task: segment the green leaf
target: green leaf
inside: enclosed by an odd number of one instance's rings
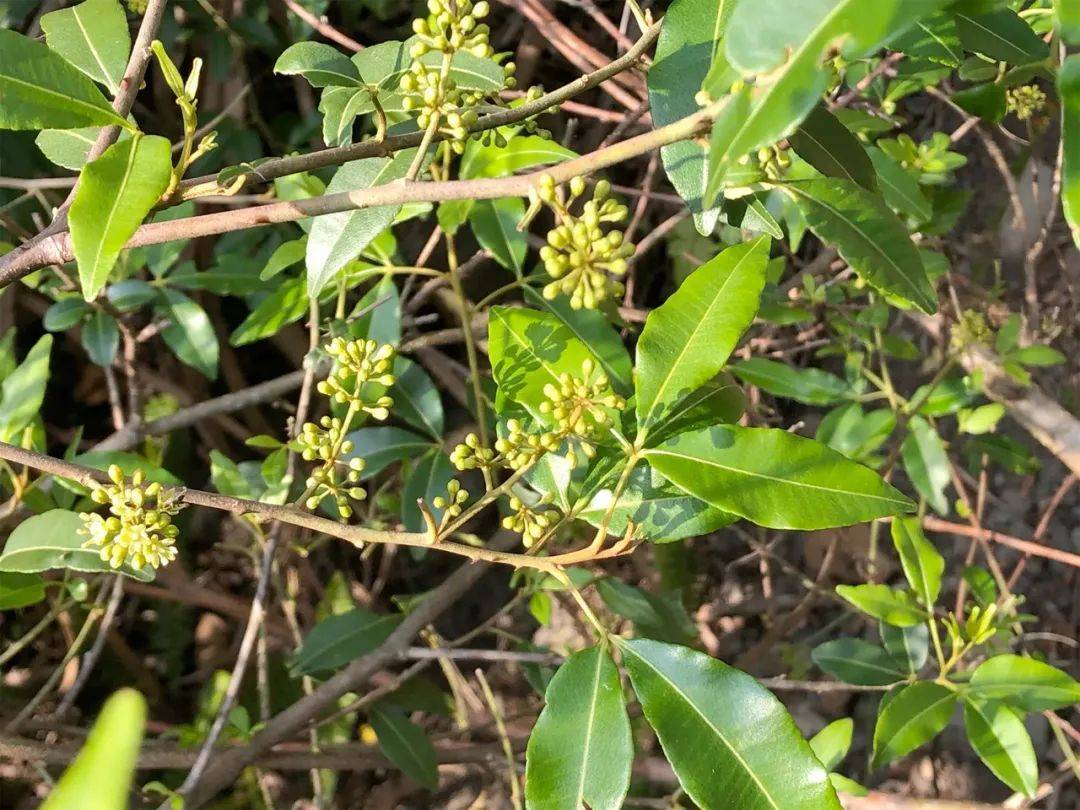
[[[327,617],[314,626],[305,638],[292,663],[292,669],[299,675],[336,670],[353,660],[372,651],[384,642],[401,620],[401,616],[386,614],[376,614],[363,608],[356,608],[347,612]]]
[[[682,434],[644,452],[651,464],[678,487],[720,508],[771,528],[807,530],[849,525],[910,510],[913,504],[871,470],[814,441],[777,429],[716,426],[705,430]]]
[[[998,600],[998,590],[996,582],[988,570],[980,566],[966,566],[961,575],[970,589],[973,597],[980,606],[986,607]]]
[[[92,727],[77,757],[64,773],[42,805],[40,810],[79,810],[86,807],[87,797],[92,796],[95,810],[126,810],[129,806],[129,794],[140,751],[147,711],[145,699],[135,689],[120,689],[106,701]]]
[[[691,649],[643,639],[631,640],[616,639],[630,678],[648,721],[656,731],[666,755],[689,798],[703,808],[738,807],[742,810],[804,810],[841,807],[826,773],[781,703],[747,674]]]
[[[441,441],[444,427],[444,413],[439,391],[422,367],[407,358],[398,356],[394,362],[395,383],[391,392],[394,402],[394,413],[408,423],[428,433],[437,442]]]
[[[361,474],[361,480],[365,480],[375,475],[394,462],[417,457],[432,447],[431,441],[406,430],[391,426],[365,427],[347,434],[346,438],[354,444],[354,450],[342,457],[347,461],[354,457],[363,459],[365,464]]]
[[[536,418],[545,424],[550,424],[551,416],[540,412],[540,406],[546,399],[543,390],[546,384],[558,384],[560,374],[565,373],[580,377],[584,360],[599,363],[587,346],[561,321],[551,313],[515,307],[491,307],[489,315],[489,352],[494,378],[498,386],[496,408],[501,411],[508,400],[521,404]]]
[[[11,610],[34,605],[44,600],[46,596],[44,582],[36,573],[10,572],[0,572],[0,610]]]
[[[117,94],[126,69],[131,47],[126,15],[118,0],[87,0],[77,5],[44,15],[40,22],[48,47],[96,81],[105,85],[113,96]]]
[[[895,590],[884,584],[863,584],[858,586],[840,585],[836,587],[837,594],[862,611],[883,622],[900,627],[912,626],[924,622],[927,618],[927,613],[915,600],[911,592]]]
[[[888,439],[895,427],[896,421],[895,413],[885,407],[865,414],[858,403],[853,402],[832,410],[823,418],[815,435],[816,440],[825,444],[853,460],[862,461],[872,454]]]
[[[1065,362],[1066,358],[1061,352],[1047,345],[1031,345],[1014,350],[1010,358],[1026,366],[1047,367],[1059,365]]]
[[[379,747],[389,760],[407,776],[430,790],[436,789],[439,783],[436,752],[432,743],[422,729],[410,721],[403,710],[395,706],[376,703],[370,710],[370,723],[377,736]]]
[[[911,418],[909,425],[909,433],[902,443],[901,452],[905,470],[919,494],[927,500],[935,511],[946,516],[949,511],[949,503],[945,491],[951,480],[949,461],[944,445],[937,432],[925,418],[916,415]]]
[[[453,55],[449,72],[449,76],[458,88],[469,90],[478,90],[487,93],[494,93],[503,89],[505,77],[502,67],[491,59],[477,56],[467,50],[456,50]],[[429,68],[441,69],[443,57],[442,51],[429,51],[419,59]]]
[[[1010,708],[1002,703],[965,698],[963,709],[966,733],[972,747],[987,767],[1003,782],[1013,790],[1030,798],[1034,797],[1038,782],[1038,763],[1031,739],[1021,718]]]
[[[790,139],[791,145],[797,154],[826,176],[844,179],[873,191],[878,190],[874,166],[861,143],[842,123],[823,106],[818,105],[806,118]]]
[[[733,522],[738,516],[729,514],[687,494],[670,483],[645,464],[639,464],[631,474],[607,525],[610,534],[621,536],[626,531],[627,521],[631,521],[637,526],[639,535],[653,542],[662,543],[707,534]],[[597,492],[578,516],[595,526],[603,525],[612,497],[612,487],[608,486]]]
[[[923,20],[919,20],[905,32],[891,41],[890,47],[917,59],[924,59],[955,68],[960,67],[964,59],[964,55],[957,31],[955,19],[947,13],[938,13]]]
[[[875,5],[874,14],[867,14],[861,0],[810,0],[799,5],[799,14],[793,17],[788,0],[758,0],[736,4],[724,42],[727,60],[736,71],[757,77],[749,91],[749,110],[734,109],[730,126],[714,127],[710,150],[710,191],[717,191],[727,170],[752,151],[768,146],[791,134],[819,101],[827,85],[827,74],[821,64],[826,52],[835,48],[849,60],[870,54],[893,35],[946,4],[945,0],[882,0]]]
[[[573,309],[564,295],[549,301],[534,288],[526,286],[524,290],[524,298],[539,309],[548,311],[566,326],[576,338],[590,350],[609,378],[615,392],[627,394],[632,390],[632,360],[618,332],[600,310]]]
[[[276,248],[261,271],[259,277],[259,281],[266,281],[276,276],[286,269],[305,259],[307,236],[302,236],[299,238],[290,240],[283,243]]]
[[[1001,123],[1007,112],[1007,95],[1004,86],[991,82],[955,92],[952,96],[953,102],[963,110],[988,122],[994,124]]]
[[[891,532],[892,539],[908,582],[927,608],[932,608],[940,591],[942,576],[944,569],[944,559],[923,532],[921,522],[916,518],[903,519],[897,518],[892,521]]]
[[[829,724],[822,729],[809,740],[810,747],[816,757],[828,771],[834,770],[844,758],[851,745],[854,722],[851,718],[842,718]]]
[[[360,74],[352,61],[332,47],[323,43],[311,42],[300,42],[290,46],[279,57],[274,66],[274,72],[286,75],[302,75],[313,87],[340,86],[358,86],[360,82]]]
[[[288,278],[277,283],[276,288],[259,303],[237,327],[230,336],[229,341],[231,345],[239,347],[275,335],[282,327],[299,319],[308,312],[310,303],[304,278]]]
[[[501,198],[494,200],[477,200],[469,212],[469,221],[476,239],[482,247],[488,250],[499,264],[520,276],[523,262],[527,251],[527,244],[524,234],[515,229],[525,214],[524,202],[518,198]]]
[[[374,339],[379,343],[398,344],[401,339],[401,311],[402,307],[400,294],[391,276],[387,275],[368,291],[357,304],[351,317],[349,327],[351,335],[356,338]],[[364,315],[356,315],[362,311]]]
[[[48,332],[62,332],[79,325],[92,310],[90,306],[80,297],[67,297],[59,300],[52,304],[45,313],[42,319],[42,325]]]
[[[407,43],[395,40],[390,40],[363,49],[359,52],[352,55],[351,60],[357,69],[363,82],[368,85],[377,86],[383,89],[396,89],[401,74],[408,69],[410,61]]]
[[[161,333],[166,343],[181,361],[197,369],[209,379],[217,379],[219,349],[215,332],[206,312],[190,298],[175,290],[163,286],[154,309],[159,316],[167,319],[168,323]]]
[[[910,752],[932,739],[945,728],[951,717],[957,701],[956,692],[936,683],[923,681],[905,687],[889,700],[879,714],[875,728],[873,743],[872,767],[876,768]]]
[[[528,807],[546,810],[577,810],[583,806],[599,810],[618,810],[629,787],[633,750],[631,730],[617,669],[609,654],[600,645],[576,653],[563,663],[547,687],[544,707],[530,736],[526,756],[526,801]]]
[[[657,43],[654,60],[647,77],[651,116],[655,127],[663,126],[700,111],[695,97],[707,75],[735,4],[729,0],[674,0],[667,9]],[[694,141],[684,141],[663,147],[661,151],[662,162],[670,180],[693,214],[699,231],[704,234],[712,233],[717,223],[720,208],[704,205],[707,170],[705,150]]]
[[[154,579],[153,568],[134,569],[126,563],[116,570],[100,557],[98,550],[83,548],[86,537],[78,533],[84,523],[76,512],[55,509],[26,519],[15,528],[0,555],[0,571],[30,573],[56,568],[87,572],[115,572],[146,582]]]
[[[680,433],[702,429],[720,423],[735,423],[745,411],[745,396],[736,381],[727,373],[722,373],[698,389],[675,403],[647,438],[646,446],[655,446]]]
[[[895,662],[882,647],[857,638],[839,638],[824,643],[814,648],[810,656],[815,664],[825,672],[847,683],[872,686],[886,686],[905,680],[908,675],[896,666]]]
[[[111,366],[119,347],[120,335],[116,320],[104,310],[97,310],[83,328],[81,337],[83,345],[92,363],[104,367]]]
[[[990,658],[979,665],[972,675],[970,682],[971,693],[978,698],[1005,701],[1010,705],[1028,711],[1052,710],[1069,706],[1080,701],[1080,684],[1066,673],[1048,664],[1034,659],[1012,654],[1004,654]]]
[[[171,145],[167,139],[159,136],[137,136],[113,144],[98,159],[84,167],[69,214],[71,241],[79,269],[79,277],[84,297],[89,301],[93,300],[106,282],[120,252],[167,188],[171,174]]]
[[[904,627],[881,623],[879,629],[883,644],[892,659],[911,673],[917,673],[925,664],[928,657],[930,640],[928,627],[925,623]]]
[[[636,408],[639,425],[644,428],[654,425],[675,402],[697,389],[719,372],[757,311],[764,283],[770,243],[767,236],[727,249],[693,272],[662,305],[650,313],[637,346],[637,360],[635,372]]]
[[[691,644],[697,640],[697,630],[682,604],[679,596],[674,593],[657,595],[607,576],[596,583],[597,593],[614,613],[633,622],[635,633],[639,636],[670,643]]]
[[[154,300],[157,295],[155,288],[147,282],[140,279],[128,279],[108,286],[105,292],[110,303],[122,312],[128,312],[136,309]]]
[[[517,135],[509,140],[506,146],[501,148],[493,144],[485,146],[476,141],[471,141],[469,147],[475,146],[474,150],[467,149],[461,164],[461,176],[468,178],[492,178],[512,175],[524,169],[557,163],[577,157],[577,153],[548,138],[537,135]]]
[[[53,339],[51,335],[44,335],[35,344],[20,364],[4,378],[0,392],[0,441],[17,443],[21,433],[40,411],[49,377],[49,363]]]
[[[35,143],[48,160],[59,166],[78,172],[85,166],[90,149],[96,141],[101,131],[102,127],[85,127],[72,129],[47,129],[39,132],[35,139]],[[130,130],[122,130],[118,140],[127,140],[131,138]]]
[[[315,217],[308,239],[306,257],[309,295],[316,296],[344,266],[354,259],[384,230],[390,226],[400,209],[401,205],[388,205],[353,210]],[[415,148],[396,153],[393,158],[367,158],[347,163],[336,172],[326,189],[327,194],[363,190],[404,178],[416,153]]]
[[[881,149],[872,146],[866,150],[874,166],[880,190],[887,205],[898,212],[919,222],[926,222],[933,217],[933,207],[920,187],[918,181],[896,161],[887,155]]]
[[[1080,6],[1073,0],[1054,0],[1053,3],[1058,29],[1064,41],[1070,45],[1080,44]]]
[[[1049,50],[1046,44],[1017,13],[1005,7],[982,14],[974,15],[963,13],[956,13],[956,22],[960,41],[967,50],[978,52],[993,59],[1019,65],[1042,61],[1048,58]]]
[[[763,358],[751,358],[732,365],[730,371],[741,380],[771,394],[812,405],[828,405],[848,399],[853,393],[851,387],[847,382],[833,374],[817,368],[798,368]]]
[[[68,129],[92,126],[115,125],[130,128],[129,124],[114,112],[108,101],[95,84],[75,67],[44,44],[7,29],[0,29],[0,128],[13,130]]]
[[[790,195],[806,218],[810,228],[823,242],[835,246],[843,259],[862,277],[877,289],[911,302],[927,313],[935,313],[937,306],[936,295],[923,267],[920,255],[911,240],[904,225],[879,197],[852,183],[835,179],[823,179],[789,183],[782,188]]]

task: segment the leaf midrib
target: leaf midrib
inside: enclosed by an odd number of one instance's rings
[[[685,704],[689,706],[716,735],[758,787],[771,806],[776,810],[780,810],[780,806],[741,754],[731,743],[721,730],[701,710],[678,685],[671,680],[667,675],[650,661],[631,648],[623,648],[629,650],[638,660],[647,666],[675,692]]]
[[[584,801],[585,783],[588,772],[587,766],[598,702],[600,677],[603,668],[604,654],[602,650],[596,650],[596,669],[594,675],[585,736],[583,741],[581,765],[579,769],[579,776],[578,785],[575,794],[575,805],[583,805]]]
[[[670,365],[666,374],[656,390],[648,409],[642,420],[644,425],[651,425],[658,404],[661,400],[675,372],[706,322],[710,319],[728,285],[735,279],[742,264],[754,254],[763,237],[759,237],[739,259],[729,272],[720,288],[716,290],[703,315],[694,326],[675,359]],[[720,364],[721,368],[727,359],[726,355]]]
[[[137,136],[132,139],[128,157],[120,184],[113,197],[109,212],[102,227],[98,232],[97,244],[93,262],[91,268],[92,275],[90,281],[96,287],[96,279],[105,241],[111,230],[114,216],[128,186],[141,139]]]
[[[731,139],[722,159],[716,163],[715,171],[710,172],[708,186],[712,186],[720,170],[730,162],[730,144],[737,142],[748,129],[755,124],[760,114],[767,108],[773,93],[791,73],[791,66],[799,65],[799,61],[811,45],[817,41],[821,31],[853,0],[840,0],[808,34],[799,47],[793,49],[789,47],[784,61],[775,70],[781,71],[776,79],[767,86],[747,115],[743,125]]]
[[[795,185],[791,185],[784,187],[792,193],[800,194],[805,198],[827,210],[833,214],[859,236],[883,259],[885,263],[893,267],[909,285],[911,289],[918,297],[922,297],[917,284],[912,280],[904,269],[892,259],[890,255],[881,248],[865,231],[836,208],[827,202],[809,195],[802,189]]]
[[[80,11],[85,7],[82,5],[72,7],[73,16],[80,31],[86,41],[87,46],[101,70],[110,91],[114,96],[119,88],[118,82],[113,78],[94,44],[91,39],[87,30],[80,16]]]
[[[677,453],[661,448],[653,448],[645,451],[645,455],[660,455],[678,459],[685,459],[712,466],[725,471],[770,481],[792,487],[817,490],[834,494],[877,500],[895,504],[905,504],[905,502],[885,496],[831,488],[820,485],[795,481],[735,467],[724,465],[717,462],[693,455]]]
[[[112,120],[119,123],[113,124],[128,127],[127,122],[119,118],[112,109],[96,105],[90,102],[59,91],[33,84],[10,74],[0,74],[0,82],[6,81],[10,83],[17,84],[29,89],[34,93],[53,96],[78,106],[84,107],[98,114],[111,115]]]
[[[376,614],[364,624],[349,632],[343,634],[334,639],[327,639],[327,643],[316,647],[309,655],[302,647],[301,652],[307,653],[301,657],[298,657],[297,664],[301,665],[314,659],[323,654],[334,647],[340,645],[346,641],[351,641],[357,636],[364,634],[392,616]],[[308,669],[309,665],[303,668]]]
[[[879,755],[883,753],[886,746],[890,743],[917,720],[943,703],[950,700],[955,700],[955,693],[947,690],[945,695],[927,705],[904,720],[892,735],[884,742],[881,750],[875,751],[874,761],[878,759]]]
[[[985,725],[987,730],[999,745],[1001,752],[1010,766],[1014,779],[1025,786],[1029,792],[1034,789],[1035,785],[1030,784],[1014,760],[1011,749],[1003,743],[997,733],[991,720],[983,711],[981,706],[976,701],[966,700],[965,707],[971,709]]]

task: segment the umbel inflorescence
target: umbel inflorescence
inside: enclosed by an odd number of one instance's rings
[[[427,0],[428,16],[413,21],[415,40],[410,50],[411,65],[399,82],[405,110],[418,110],[417,122],[421,129],[426,129],[433,124],[448,138],[449,147],[461,154],[470,135],[469,129],[477,120],[476,106],[485,102],[490,92],[460,87],[450,71],[455,53],[468,53],[475,57],[491,59],[495,56],[489,41],[489,27],[481,21],[489,12],[489,4],[484,0],[474,3],[470,0]],[[516,87],[514,62],[502,64],[504,90]],[[529,98],[538,97],[539,90],[530,90]],[[499,103],[496,93],[490,101]]]
[[[328,497],[333,499],[340,515],[345,518],[351,517],[353,509],[348,500],[362,500],[366,494],[358,482],[365,463],[358,457],[346,458],[355,448],[347,436],[354,420],[361,414],[366,414],[377,420],[386,420],[394,401],[385,391],[396,382],[392,370],[396,352],[392,346],[371,340],[347,340],[336,338],[327,345],[326,350],[334,362],[329,376],[317,385],[317,390],[337,404],[347,406],[343,417],[325,415],[317,422],[307,422],[302,427],[293,445],[304,460],[318,463],[307,479],[303,502],[308,509],[314,510]]]
[[[543,296],[550,300],[561,294],[567,295],[573,309],[595,309],[606,300],[622,296],[624,285],[615,279],[627,274],[627,259],[634,254],[634,246],[625,240],[623,231],[613,228],[605,232],[603,225],[622,222],[628,214],[627,207],[610,197],[611,185],[604,179],[595,184],[592,198],[584,203],[580,215],[571,211],[572,204],[585,193],[586,185],[583,178],[575,177],[569,184],[569,193],[548,174],[541,177],[536,196],[555,213],[556,225],[547,233],[547,243],[540,252],[546,271],[554,280],[543,288]]]
[[[546,454],[559,452],[565,446],[565,456],[572,466],[577,466],[580,454],[592,458],[598,445],[614,425],[616,413],[626,408],[626,400],[612,390],[609,378],[589,359],[584,359],[580,377],[563,373],[556,382],[548,383],[543,390],[545,398],[538,410],[549,426],[531,432],[520,419],[508,418],[492,449],[485,446],[477,434],[471,433],[451,452],[450,459],[458,470],[477,469],[491,471],[500,468],[522,473]],[[542,503],[530,504],[515,495],[509,498],[510,514],[502,521],[505,527],[522,534],[524,544],[529,547],[557,523],[558,512]]]
[[[91,491],[91,499],[98,504],[108,505],[109,517],[96,513],[80,513],[84,525],[79,532],[89,537],[83,547],[99,549],[101,559],[114,568],[127,564],[135,568],[147,566],[154,568],[165,565],[176,557],[175,540],[179,532],[171,520],[182,508],[179,491],[164,487],[156,482],[144,483],[144,473],[137,469],[127,483],[121,468],[115,464],[108,468],[109,484],[93,484]]]

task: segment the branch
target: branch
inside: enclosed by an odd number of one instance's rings
[[[488,569],[486,565],[467,564],[460,567],[431,592],[409,613],[381,647],[353,662],[318,687],[315,691],[299,700],[268,721],[262,731],[255,735],[247,746],[222,751],[211,763],[197,789],[188,796],[186,807],[193,810],[207,803],[221,790],[233,784],[243,770],[275,745],[288,739],[305,728],[312,719],[337,706],[338,699],[347,692],[359,690],[373,674],[398,660],[408,650],[414,637],[471,589]],[[492,550],[508,547],[517,542],[516,538],[502,531],[492,543]]]
[[[268,770],[281,771],[300,771],[315,768],[325,768],[343,772],[360,772],[391,767],[391,763],[377,750],[363,743],[352,743],[323,748],[317,752],[306,748],[298,750],[284,747],[261,754],[253,764]],[[0,735],[0,760],[15,765],[34,763],[56,766],[65,766],[71,763],[82,749],[82,743],[50,743],[7,735]],[[136,768],[140,770],[168,770],[189,768],[197,755],[195,750],[177,745],[147,742],[140,750]],[[435,749],[439,764],[487,763],[501,752],[501,746],[495,742],[467,746],[441,746]]]
[[[141,226],[125,247],[130,248],[223,233],[364,208],[420,202],[526,197],[543,175],[551,175],[557,183],[566,182],[576,176],[587,175],[673,143],[706,134],[722,101],[674,123],[586,155],[526,174],[500,178],[417,183],[394,182],[372,188],[146,224]],[[65,233],[52,236],[36,247],[22,251],[0,269],[0,288],[44,266],[67,262],[74,258],[69,235]]]
[[[181,488],[180,499],[185,504],[214,509],[236,515],[254,515],[262,519],[288,524],[340,539],[360,548],[368,544],[396,545],[427,549],[435,549],[473,560],[535,569],[551,573],[562,569],[557,559],[503,551],[444,540],[434,543],[427,533],[383,531],[342,523],[303,511],[293,506],[284,506],[237,498],[195,489]],[[87,487],[109,480],[103,472],[5,443],[0,442],[0,459],[74,481]]]
[[[963,524],[954,523],[930,516],[922,518],[922,525],[927,529],[934,532],[948,533],[986,540],[1018,550],[1027,554],[1063,563],[1080,569],[1080,554],[1077,554],[997,532]]]
[[[608,79],[636,64],[658,37],[662,23],[658,22],[649,28],[627,53],[606,65],[530,102],[508,109],[480,117],[468,130],[474,133],[518,123],[547,111],[580,94],[601,84]],[[325,149],[305,154],[271,159],[260,164],[245,175],[248,183],[266,181],[297,173],[340,164],[362,158],[385,156],[401,150],[418,146],[423,138],[423,131],[388,137],[380,141],[368,140],[346,146]],[[216,183],[218,174],[184,180],[178,188],[181,193],[197,186]],[[436,134],[436,140],[444,140],[445,136]]]
[[[131,111],[151,56],[150,44],[156,37],[165,12],[166,0],[150,0],[144,14],[122,79],[112,105],[114,112],[125,120]],[[74,186],[49,225],[34,237],[8,253],[0,261],[0,268],[24,252],[40,249],[49,250],[51,237],[66,230],[67,212],[73,202],[78,183],[77,177]],[[104,126],[87,154],[87,163],[97,159],[118,137],[121,129],[118,125]]]
[[[306,23],[323,36],[355,52],[362,51],[364,46],[333,27],[305,8],[295,0],[281,0],[284,5]]]

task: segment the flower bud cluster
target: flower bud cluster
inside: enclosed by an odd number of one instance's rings
[[[179,531],[172,523],[172,519],[182,508],[179,491],[165,488],[156,482],[146,483],[142,470],[135,470],[129,485],[119,465],[111,465],[107,471],[111,484],[93,484],[91,495],[93,502],[109,506],[110,517],[105,517],[96,513],[80,513],[83,525],[79,532],[90,537],[83,545],[88,548],[99,548],[100,557],[115,569],[126,563],[135,568],[148,566],[155,568],[165,565],[176,557],[175,540]]]
[[[591,200],[585,201],[580,214],[571,213],[570,205],[585,192],[584,178],[576,177],[569,184],[569,193],[555,182],[552,176],[546,174],[541,177],[536,196],[555,213],[557,224],[547,235],[547,244],[539,251],[546,270],[554,280],[544,287],[543,296],[550,300],[561,294],[568,295],[573,309],[594,309],[607,299],[620,297],[624,289],[622,284],[611,277],[624,277],[628,268],[627,259],[634,254],[634,246],[625,240],[623,231],[616,229],[605,231],[602,224],[623,222],[628,213],[627,207],[610,197],[610,184],[604,180],[597,182]]]
[[[450,460],[458,470],[463,471],[473,469],[490,469],[495,466],[495,452],[482,444],[480,437],[475,433],[468,433],[463,443],[457,445],[450,454]]]
[[[1036,85],[1022,85],[1008,89],[1006,93],[1007,111],[1016,115],[1019,120],[1025,121],[1040,113],[1045,109],[1047,102],[1047,97],[1044,91]]]
[[[450,148],[460,155],[478,118],[474,108],[483,102],[489,93],[458,87],[449,71],[450,60],[456,52],[467,52],[479,58],[490,58],[495,54],[489,40],[490,27],[481,21],[490,11],[488,0],[427,0],[428,17],[414,20],[415,41],[410,50],[411,65],[399,82],[404,110],[418,110],[417,123],[421,129],[427,129],[436,116],[438,131],[447,137]],[[504,90],[516,87],[516,67],[512,61],[502,65]],[[443,54],[442,63],[424,59],[430,52]],[[493,101],[498,102],[497,93]]]
[[[327,347],[327,352],[335,360],[333,370],[326,380],[320,382],[316,388],[319,392],[342,404],[348,403],[380,420],[386,419],[394,400],[384,394],[371,402],[364,400],[363,389],[366,384],[373,383],[382,386],[392,386],[395,380],[391,372],[396,352],[393,346],[386,344],[379,345],[375,340],[360,340],[348,341],[336,337]]]
[[[509,530],[519,532],[522,536],[522,543],[527,548],[531,548],[559,519],[558,511],[535,507],[531,507],[515,496],[510,496],[509,503],[512,513],[503,518],[502,523],[503,527]]]
[[[343,459],[356,448],[346,436],[354,413],[363,412],[378,420],[386,419],[394,402],[388,395],[364,390],[367,385],[379,386],[379,391],[394,384],[393,365],[396,354],[394,347],[371,340],[346,340],[336,337],[325,348],[335,363],[328,377],[317,385],[317,390],[337,403],[349,405],[345,419],[324,415],[318,423],[308,422],[303,425],[293,445],[305,461],[320,463],[307,478],[303,505],[313,511],[327,498],[333,498],[339,514],[347,519],[354,513],[350,501],[360,501],[367,495],[358,482],[365,463],[358,457]]]
[[[506,424],[506,435],[496,440],[495,447],[501,459],[509,469],[518,470],[530,465],[545,453],[557,451],[561,438],[553,432],[543,431],[536,433],[529,433],[518,419],[509,419]]]
[[[561,374],[557,385],[550,383],[542,389],[547,400],[540,405],[540,411],[554,420],[559,436],[578,438],[586,455],[594,455],[594,443],[601,438],[612,423],[612,411],[622,411],[626,406],[626,400],[613,392],[607,375],[597,369],[594,362],[587,358],[582,363],[583,376],[578,378],[566,373]]]
[[[778,180],[782,178],[792,163],[788,150],[775,146],[761,148],[756,155],[762,171],[772,180]]]
[[[345,438],[344,432],[346,428],[341,419],[323,415],[318,424],[305,422],[296,441],[301,457],[306,461],[321,461],[322,465],[314,469],[306,482],[309,494],[304,504],[307,508],[314,511],[326,497],[332,497],[340,514],[346,518],[353,514],[349,499],[362,500],[367,494],[358,484],[364,465],[363,459],[356,457],[343,461],[340,456],[349,454],[354,448],[353,442]]]
[[[431,504],[436,508],[443,510],[443,515],[441,520],[444,525],[451,519],[458,517],[463,512],[463,507],[469,497],[468,491],[462,488],[459,481],[452,479],[447,486],[447,495],[434,497]]]

